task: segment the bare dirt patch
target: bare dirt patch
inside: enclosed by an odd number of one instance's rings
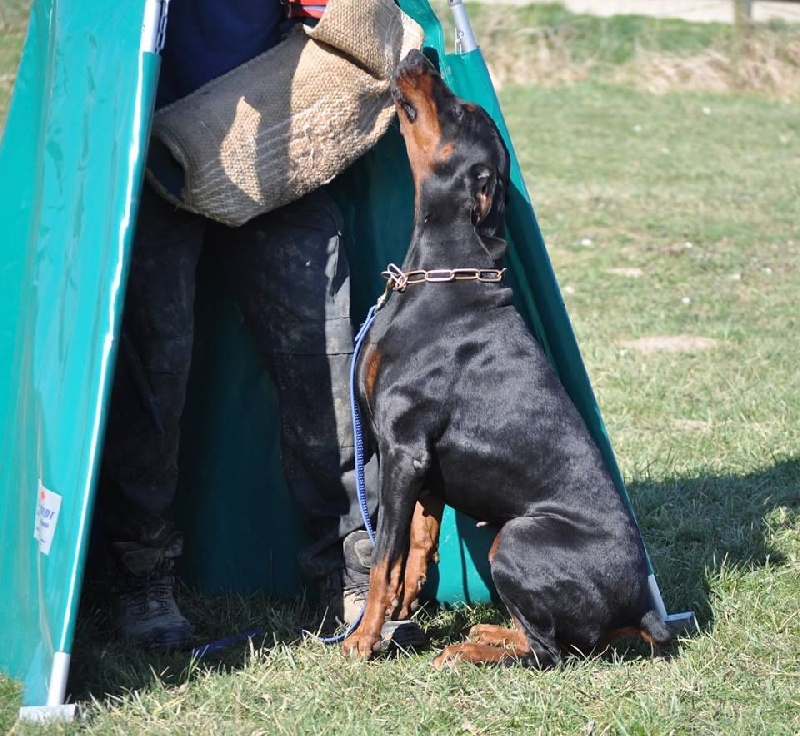
[[[644,275],[644,271],[640,268],[636,267],[627,267],[629,268],[620,267],[618,268],[608,268],[605,272],[610,275],[615,275],[630,278],[639,278]]]
[[[712,427],[711,421],[683,419],[676,419],[673,423],[677,429],[689,432],[702,432],[709,431]]]
[[[716,348],[723,344],[718,339],[688,334],[680,334],[671,336],[648,336],[633,340],[623,340],[618,343],[620,347],[644,353],[665,352],[673,353],[692,352]]]

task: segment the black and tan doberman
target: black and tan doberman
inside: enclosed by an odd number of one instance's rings
[[[495,125],[483,109],[456,97],[422,53],[412,52],[397,69],[391,88],[415,183],[415,223],[411,242],[403,267],[389,274],[395,292],[376,319],[361,354],[358,370],[360,404],[381,459],[380,507],[366,609],[360,627],[343,642],[346,653],[370,657],[385,619],[409,616],[436,551],[444,503],[499,530],[489,553],[492,580],[516,627],[483,626],[472,627],[468,642],[449,646],[434,660],[439,667],[461,659],[476,662],[514,662],[541,667],[552,666],[568,651],[590,652],[617,635],[635,633],[660,646],[669,642],[670,633],[650,603],[645,553],[638,529],[617,492],[583,420],[512,303],[512,291],[499,283],[505,248],[503,222],[509,175],[509,154]]]

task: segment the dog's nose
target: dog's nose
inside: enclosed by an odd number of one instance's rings
[[[408,77],[412,77],[417,76],[434,71],[433,67],[421,51],[416,49],[412,49],[403,60],[398,67],[397,72],[397,76],[402,75]]]
[[[411,49],[405,58],[405,62],[411,66],[419,66],[427,64],[427,60],[423,53],[418,49]]]

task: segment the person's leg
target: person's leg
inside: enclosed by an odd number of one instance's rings
[[[173,601],[174,559],[181,553],[181,539],[165,516],[177,490],[179,434],[193,343],[195,274],[206,223],[203,219],[176,209],[144,186],[131,259],[121,333],[107,424],[97,501],[96,523],[114,610],[115,624],[121,637],[139,645],[170,648],[191,645],[191,628]]]
[[[328,582],[323,587],[324,602],[342,619],[353,618],[352,610],[342,610],[342,587],[361,601],[366,584],[371,550],[369,542],[357,544],[361,535],[348,541],[348,570],[344,570],[342,540],[364,526],[355,490],[354,456],[349,397],[349,368],[353,347],[350,317],[349,270],[341,240],[342,219],[337,207],[324,191],[319,191],[235,229],[218,228],[209,239],[232,284],[247,324],[255,337],[278,393],[282,426],[282,459],[287,481],[299,505],[307,533],[314,542],[301,553],[300,566],[305,575]],[[374,459],[367,466],[367,487],[370,493],[370,509],[374,514],[377,477]]]

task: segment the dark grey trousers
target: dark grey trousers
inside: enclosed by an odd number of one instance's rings
[[[353,348],[350,318],[349,269],[341,242],[342,216],[331,198],[322,190],[235,229],[171,207],[145,185],[131,260],[122,330],[106,433],[97,508],[107,541],[159,546],[173,526],[166,518],[177,487],[180,426],[191,360],[194,326],[195,273],[201,249],[212,249],[220,274],[229,280],[246,322],[255,337],[266,367],[277,389],[280,407],[282,459],[287,481],[297,501],[312,545],[300,555],[302,572],[314,578],[342,565],[341,538],[363,525],[355,494],[353,443],[349,404],[349,365]],[[374,461],[368,467],[368,488],[376,494],[377,474]]]

